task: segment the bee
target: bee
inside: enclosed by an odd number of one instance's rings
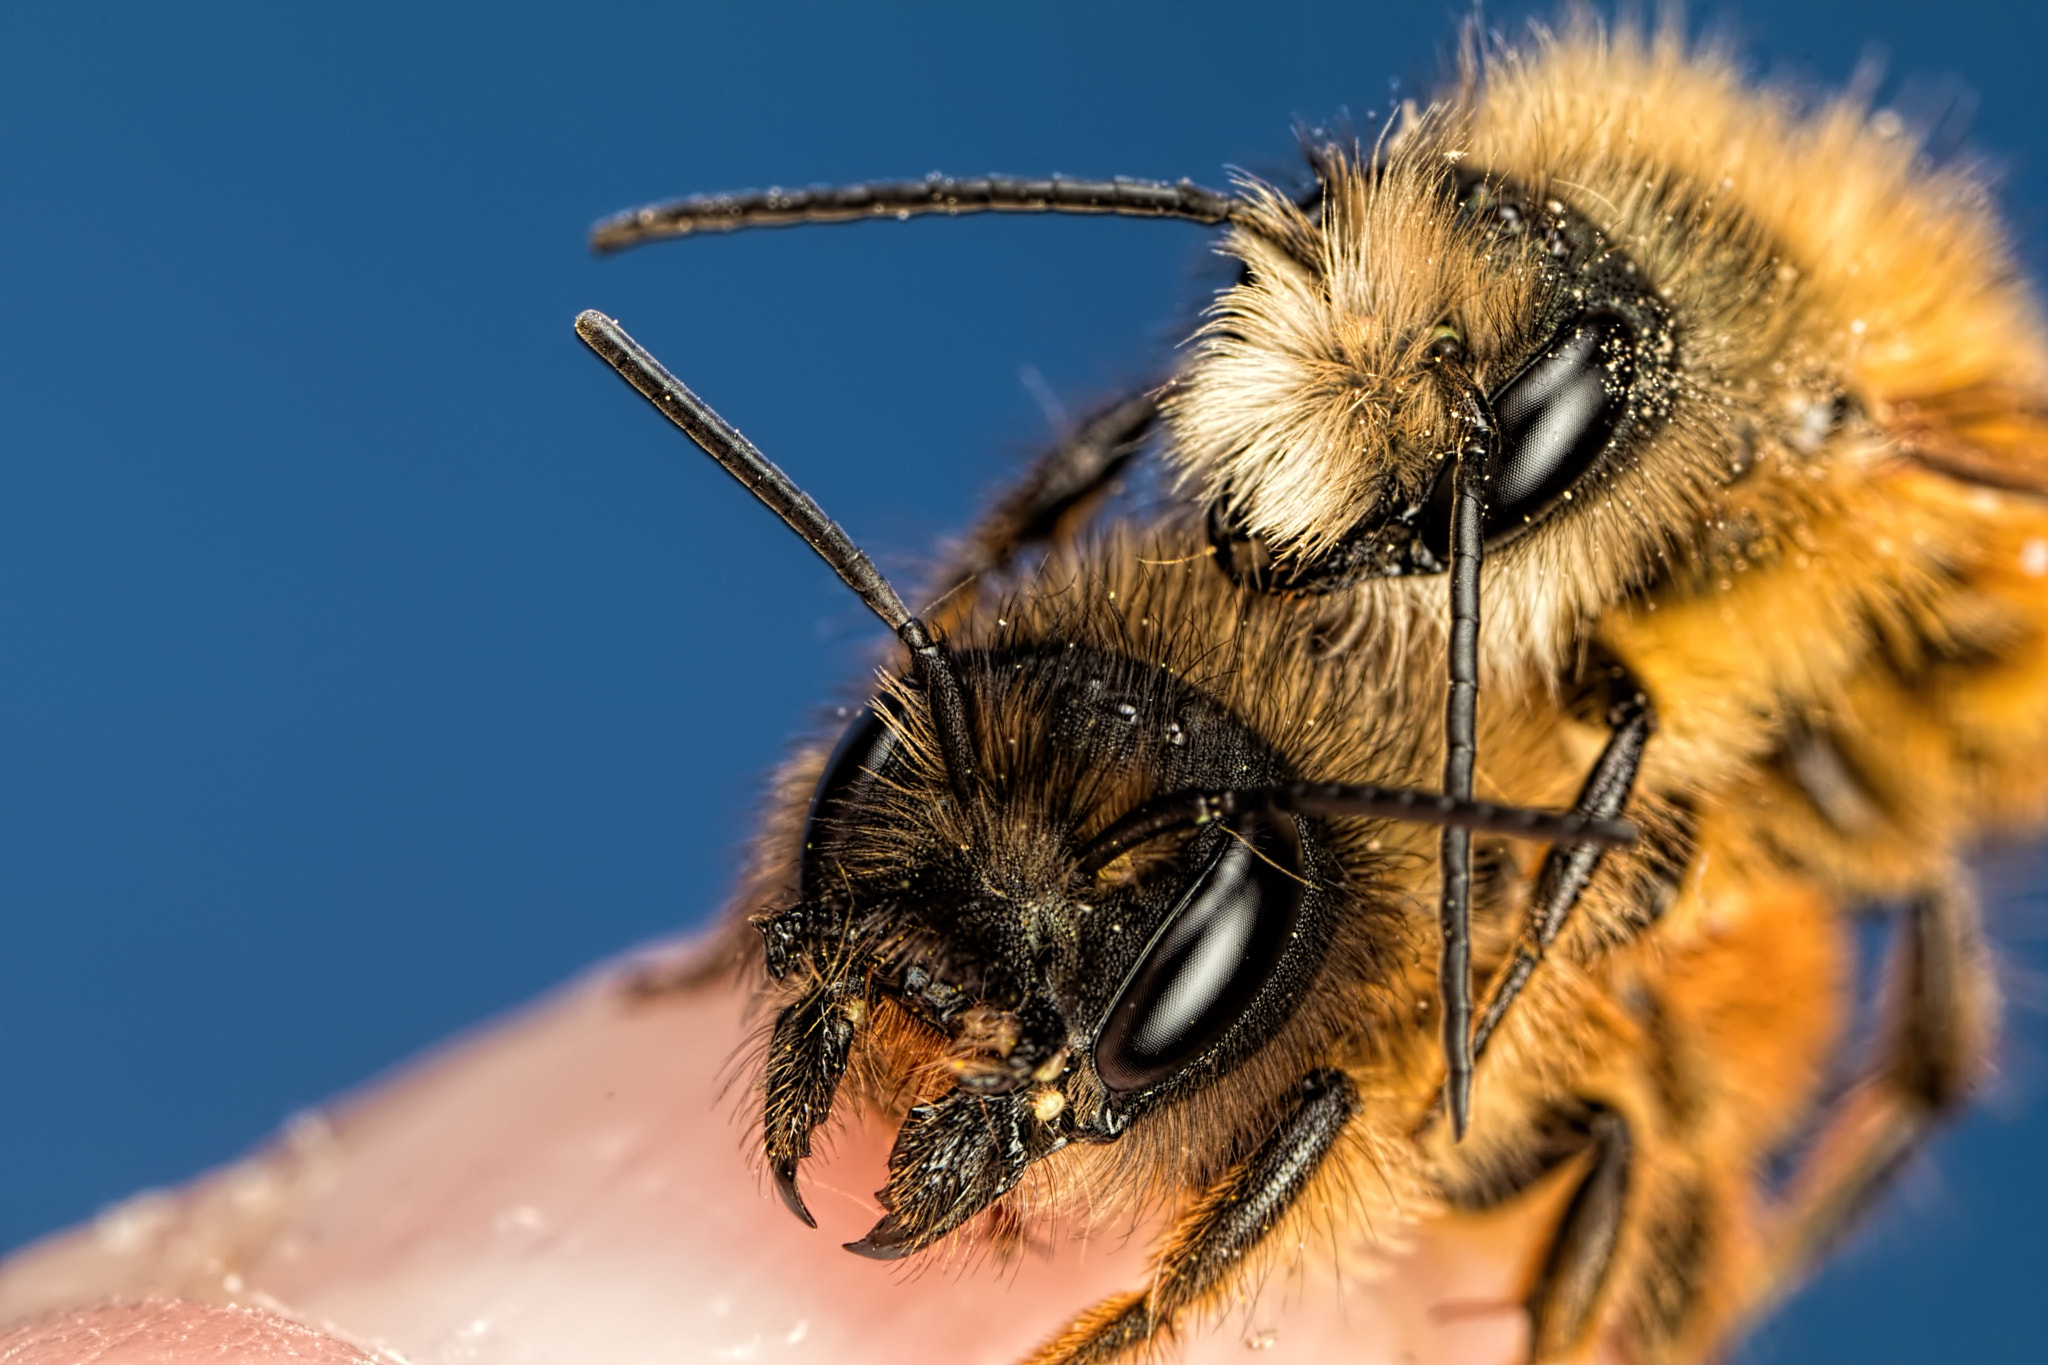
[[[1245,178],[1230,193],[1166,182],[981,177],[702,197],[634,210],[597,226],[599,251],[705,230],[989,210],[1106,213],[1213,223],[1237,269],[1169,383],[1104,413],[1105,428],[1045,461],[1075,489],[1114,474],[1132,443],[1163,419],[1166,461],[1195,496],[1220,570],[1252,588],[1317,604],[1333,654],[1389,638],[1441,662],[1406,713],[1442,707],[1444,793],[1471,792],[1478,685],[1569,689],[1589,670],[1623,669],[1639,704],[1618,709],[1605,753],[1619,800],[1643,783],[1677,806],[1749,811],[1759,845],[1844,907],[1882,899],[1953,900],[1961,855],[1983,836],[2039,823],[2048,791],[2048,343],[1981,184],[1963,170],[1930,168],[1899,118],[1850,95],[1811,112],[1743,82],[1725,53],[1690,46],[1678,28],[1605,30],[1583,16],[1516,47],[1469,33],[1453,83],[1372,147],[1312,137],[1305,195]],[[1469,834],[1444,831],[1439,973],[1448,1103],[1456,1129],[1467,1121],[1472,1060],[1548,954],[1603,952],[1644,929],[1655,913],[1573,930],[1569,894],[1531,922],[1520,950],[1472,1003]],[[1584,885],[1598,854],[1559,850]]]
[[[1596,732],[1540,687],[1494,691],[1476,717],[1490,756],[1484,803],[1417,790],[1442,759],[1436,730],[1393,706],[1372,650],[1319,659],[1291,602],[1245,591],[1189,553],[1190,527],[1101,527],[1053,552],[1024,583],[955,612],[943,637],[916,615],[824,511],[608,318],[588,312],[576,324],[583,341],[809,543],[896,634],[904,649],[832,748],[809,746],[782,773],[742,894],[772,1015],[761,1084],[765,1164],[788,1209],[809,1223],[798,1174],[822,1125],[852,1107],[898,1124],[879,1223],[848,1250],[886,1261],[932,1250],[969,1227],[1000,1249],[1061,1218],[1087,1225],[1156,1207],[1169,1220],[1151,1283],[1083,1311],[1032,1356],[1032,1365],[1120,1361],[1249,1293],[1262,1274],[1313,1243],[1350,1265],[1377,1255],[1413,1220],[1462,1217],[1565,1184],[1564,1207],[1528,1290],[1534,1359],[1563,1359],[1607,1343],[1643,1360],[1696,1359],[1749,1319],[1825,1242],[1890,1151],[1867,1142],[1931,1075],[1950,1084],[1976,1047],[1942,997],[1970,993],[1982,954],[1952,902],[1916,905],[1901,955],[1888,1048],[1846,1104],[1823,1103],[1850,1000],[1854,946],[1839,908],[1755,844],[1750,821],[1719,809],[1694,817],[1644,792],[1624,824],[1606,814],[1617,765],[1601,765],[1574,795],[1575,745]],[[1584,969],[1547,972],[1496,1034],[1478,1086],[1480,1121],[1460,1144],[1439,1120],[1428,824],[1454,824],[1480,837],[1473,899],[1477,958],[1492,971],[1511,960],[1531,904],[1559,894],[1555,861],[1536,859],[1531,842],[1623,849],[1583,892],[1602,922],[1630,917],[1624,902],[1671,901],[1675,911]],[[1813,1156],[1787,1199],[1772,1198],[1762,1174],[1774,1153],[1817,1118]],[[1694,838],[1716,856],[1683,863]]]

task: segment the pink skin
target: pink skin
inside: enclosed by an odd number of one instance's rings
[[[1009,1365],[1099,1296],[1142,1283],[1152,1228],[1060,1239],[1003,1263],[972,1257],[883,1266],[840,1250],[873,1222],[890,1134],[872,1123],[846,1129],[802,1178],[819,1230],[804,1227],[763,1187],[745,1123],[750,1032],[742,1000],[720,985],[630,1006],[610,969],[516,1017],[460,1039],[331,1112],[296,1125],[266,1151],[172,1193],[139,1196],[94,1223],[27,1249],[0,1268],[0,1326],[0,1365],[220,1362],[705,1362],[800,1360]],[[1518,1303],[1558,1200],[1547,1195],[1500,1214],[1425,1227],[1406,1238],[1410,1249],[1374,1277],[1317,1270],[1273,1277],[1253,1299],[1187,1331],[1179,1358],[1192,1364],[1245,1359],[1248,1345],[1265,1361],[1507,1362],[1520,1360],[1527,1328]]]
[[[322,1332],[298,1324],[263,1309],[155,1299],[139,1303],[103,1303],[45,1315],[0,1332],[0,1360],[10,1365],[151,1365],[155,1362],[209,1361],[219,1365],[253,1365],[287,1361],[305,1365],[376,1365],[379,1357]]]

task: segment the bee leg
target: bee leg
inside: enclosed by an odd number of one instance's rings
[[[1105,1299],[1030,1356],[1024,1365],[1108,1365],[1172,1332],[1183,1314],[1241,1274],[1247,1260],[1287,1217],[1360,1107],[1360,1097],[1352,1081],[1341,1071],[1320,1070],[1304,1078],[1296,1106],[1252,1155],[1226,1173],[1175,1226],[1158,1256],[1151,1286]]]
[[[1595,1310],[1608,1279],[1628,1211],[1633,1142],[1627,1122],[1616,1111],[1598,1109],[1588,1122],[1591,1162],[1562,1219],[1527,1301],[1532,1362],[1569,1357],[1584,1341],[1595,1323]]]
[[[1482,1056],[1489,1040],[1555,940],[1601,862],[1604,850],[1594,844],[1553,847],[1540,869],[1520,948],[1496,981],[1473,1035],[1474,1057]],[[1580,792],[1573,812],[1591,818],[1609,819],[1618,815],[1628,800],[1648,738],[1655,728],[1654,712],[1647,698],[1624,676],[1621,696],[1607,710],[1610,737]]]
[[[1897,933],[1888,989],[1888,1021],[1882,1054],[1843,1100],[1814,1143],[1791,1184],[1782,1240],[1756,1287],[1758,1312],[1806,1275],[1856,1223],[1936,1125],[1965,1101],[1987,1071],[1994,1041],[1997,992],[1982,937],[1980,912],[1973,895],[1959,882],[1925,892],[1910,902]]]
[[[948,554],[935,578],[935,602],[947,601],[985,575],[1003,571],[1024,548],[1056,540],[1101,495],[1137,454],[1159,418],[1158,388],[1151,387],[1115,400],[1092,412],[1056,444],[1041,454]],[[935,610],[933,624],[943,629],[947,621]]]
[[[811,1136],[828,1116],[838,1086],[846,1071],[856,1027],[867,1015],[867,1002],[858,982],[844,978],[819,982],[811,991],[782,1010],[774,1026],[766,1058],[763,1139],[770,1168],[785,1206],[808,1225],[817,1226],[798,1191],[796,1176],[799,1163],[811,1154]]]
[[[1627,1118],[1616,1109],[1596,1101],[1577,1100],[1552,1108],[1527,1136],[1522,1159],[1484,1175],[1471,1185],[1452,1184],[1444,1192],[1453,1210],[1478,1211],[1500,1207],[1567,1168],[1578,1168],[1577,1182],[1523,1303],[1530,1323],[1529,1358],[1532,1362],[1579,1358],[1602,1320],[1613,1316],[1600,1310],[1609,1285],[1626,1286],[1629,1277],[1616,1275],[1615,1268],[1625,1231],[1642,1217],[1636,1186],[1635,1138]],[[1650,1229],[1631,1239],[1656,1241]],[[1655,1176],[1654,1166],[1645,1165],[1642,1172]]]
[[[1066,1145],[1065,1124],[1037,1119],[1027,1094],[980,1095],[957,1089],[936,1102],[914,1107],[904,1122],[889,1159],[889,1182],[878,1196],[887,1213],[861,1240],[846,1245],[848,1250],[877,1260],[894,1260],[933,1245],[1015,1187],[1030,1163]]]

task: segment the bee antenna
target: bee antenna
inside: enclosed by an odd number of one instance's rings
[[[963,805],[971,800],[976,767],[964,696],[949,652],[907,606],[872,561],[825,511],[736,429],[698,397],[612,319],[593,309],[578,315],[575,328],[583,342],[705,452],[796,532],[901,640],[910,651],[930,705],[951,787]]]
[[[1239,200],[1184,179],[1174,182],[1119,177],[1108,179],[997,176],[949,177],[934,174],[921,180],[864,182],[695,196],[625,211],[595,224],[589,239],[593,252],[607,254],[658,239],[760,227],[993,212],[1089,214],[1176,219],[1216,225],[1238,213]]]
[[[1142,804],[1097,834],[1078,860],[1084,875],[1092,875],[1126,852],[1160,835],[1252,812],[1287,813],[1316,816],[1391,819],[1546,840],[1555,843],[1625,846],[1636,839],[1636,828],[1626,820],[1593,818],[1576,812],[1507,806],[1406,789],[1367,785],[1298,782],[1260,788],[1196,789],[1170,793]]]
[[[1489,470],[1498,460],[1499,428],[1490,404],[1465,364],[1456,342],[1434,357],[1436,374],[1448,389],[1454,417],[1463,431],[1453,458],[1450,539],[1450,623],[1445,730],[1444,796],[1454,800],[1470,800],[1476,748],[1480,574],[1484,551],[1485,488]],[[1468,1123],[1473,1065],[1471,962],[1469,911],[1471,885],[1470,828],[1447,826],[1442,839],[1441,955],[1438,972],[1446,1071],[1445,1095],[1454,1137],[1462,1137]]]

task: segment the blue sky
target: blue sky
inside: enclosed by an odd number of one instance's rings
[[[844,588],[583,355],[569,322],[585,306],[612,312],[794,474],[890,568],[909,572],[1049,430],[1038,391],[1077,409],[1162,364],[1215,275],[1198,227],[1089,220],[988,219],[747,236],[591,260],[580,241],[592,219],[650,197],[771,183],[994,170],[1224,179],[1227,166],[1286,170],[1294,120],[1349,112],[1363,126],[1432,81],[1459,11],[1361,6],[1061,5],[846,9],[799,5],[420,8],[366,3],[346,7],[69,5],[0,8],[0,249],[10,327],[0,343],[0,862],[6,942],[0,961],[0,1245],[17,1243],[236,1154],[292,1113],[633,943],[701,921],[729,884],[766,767],[857,669],[876,628]],[[2044,962],[2032,860],[1998,863],[1996,923],[2018,997],[2005,1074],[1993,1099],[1940,1145],[1860,1243],[1750,1348],[1753,1360],[2037,1359],[2031,1309],[2048,1245],[2048,1076],[2034,979]],[[2028,262],[2048,261],[2048,110],[2037,94],[2048,19],[1905,5],[1788,4],[1735,22],[1758,70],[1835,85],[1876,45],[1889,53],[1890,90],[1968,110],[1968,148],[1994,161]]]

